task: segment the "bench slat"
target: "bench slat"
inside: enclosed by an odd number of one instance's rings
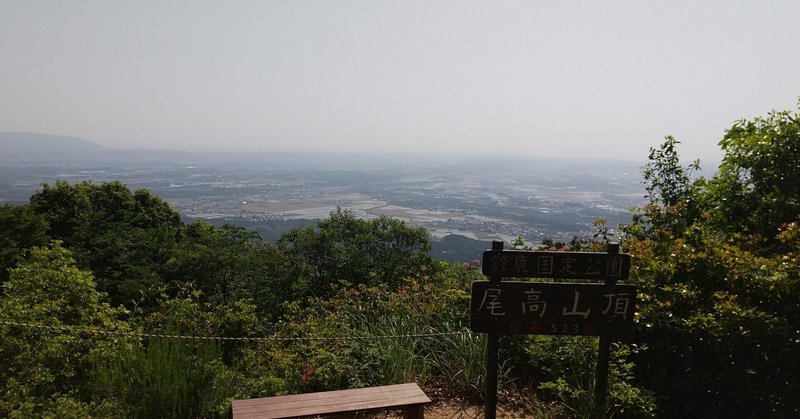
[[[388,398],[400,398],[404,396],[424,396],[424,393],[418,388],[410,388],[408,387],[385,389],[381,387],[372,388],[372,391],[353,391],[349,390],[325,392],[309,393],[285,396],[279,396],[247,400],[246,403],[236,403],[238,407],[244,408],[256,406],[285,405],[297,405],[320,404],[322,405],[344,400],[366,400]]]
[[[424,394],[415,382],[402,384],[392,385],[333,391],[316,392],[290,395],[238,400],[234,400],[233,403],[240,406],[253,405],[259,405],[279,403],[284,403],[288,401],[318,400],[326,398],[337,398],[345,396],[372,395],[383,393],[395,394],[405,391],[411,391],[420,394]]]
[[[335,411],[353,409],[350,406],[356,405],[371,404],[378,406],[400,406],[409,404],[424,403],[429,402],[429,399],[423,395],[404,393],[405,394],[388,395],[381,397],[378,394],[373,397],[349,397],[345,396],[315,400],[302,400],[300,401],[290,400],[283,403],[273,403],[262,405],[252,405],[244,407],[240,407],[237,411],[244,413],[266,412],[271,411],[285,410],[289,411],[300,409],[332,410]]]
[[[325,413],[343,411],[361,410],[374,408],[402,406],[429,402],[430,400],[425,397],[416,396],[412,397],[399,398],[349,399],[333,400],[329,403],[324,404],[320,403],[294,403],[282,405],[252,406],[248,408],[239,408],[236,413],[245,414],[265,413],[272,412],[285,415],[290,413],[279,413],[282,412],[314,412]],[[299,415],[302,413],[295,413]]]
[[[310,393],[233,401],[232,406],[233,415],[235,419],[256,418],[273,418],[307,416],[375,409],[420,405],[431,401],[415,383],[336,391]]]

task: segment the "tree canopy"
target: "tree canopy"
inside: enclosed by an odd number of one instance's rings
[[[77,400],[86,399],[91,390],[93,364],[110,357],[127,345],[124,339],[110,338],[88,339],[84,337],[0,324],[0,357],[4,360],[0,369],[0,391],[4,395],[0,403],[0,415],[22,417],[41,415],[45,412],[80,416],[85,407]],[[105,296],[96,290],[92,275],[76,266],[70,252],[57,242],[51,247],[32,247],[25,261],[10,271],[10,279],[4,284],[5,292],[0,302],[0,320],[51,326],[74,326],[112,331],[128,330],[128,324],[120,320],[121,310],[113,308],[103,301]]]
[[[800,358],[800,276],[798,272],[798,242],[800,159],[800,131],[796,113],[772,112],[769,117],[736,122],[720,143],[725,155],[718,172],[710,179],[690,177],[697,164],[681,167],[676,146],[678,142],[669,136],[660,148],[652,150],[644,175],[650,203],[636,213],[623,243],[635,259],[631,278],[640,286],[639,326],[631,343],[648,347],[631,358],[643,385],[658,390],[665,415],[686,417],[797,416],[800,406],[795,396],[800,390],[796,377],[800,372],[796,359]]]
[[[767,117],[737,121],[726,133],[720,144],[725,154],[717,173],[708,186],[708,199],[709,211],[717,227],[729,234],[739,233],[747,238],[759,252],[773,252],[777,237],[785,224],[797,221],[800,217],[800,114],[787,111],[771,112]]]
[[[370,220],[358,219],[351,210],[336,209],[328,218],[319,221],[316,226],[293,230],[283,236],[278,242],[278,247],[288,255],[297,259],[302,264],[304,280],[309,287],[326,293],[330,285],[342,280],[352,284],[386,284],[397,286],[406,278],[414,278],[423,274],[423,267],[432,267],[432,260],[428,254],[431,247],[426,229],[407,227],[403,221],[383,216]]]

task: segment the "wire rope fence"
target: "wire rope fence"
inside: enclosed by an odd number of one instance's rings
[[[62,325],[48,325],[24,322],[6,321],[0,321],[0,325],[31,329],[55,333],[69,333],[87,335],[118,336],[180,340],[221,341],[254,342],[277,341],[336,341],[359,340],[401,339],[430,338],[452,336],[464,336],[475,335],[475,333],[467,331],[416,333],[383,335],[341,335],[333,337],[323,336],[309,336],[291,337],[275,336],[253,337],[231,336],[210,336],[154,333],[108,330]]]

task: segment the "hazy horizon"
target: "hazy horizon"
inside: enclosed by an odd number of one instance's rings
[[[764,115],[773,109],[796,109],[800,88],[800,55],[794,52],[800,33],[800,2],[673,2],[666,4],[619,1],[605,3],[455,2],[284,1],[266,2],[110,2],[0,1],[0,117],[0,131],[22,131],[79,137],[111,149],[255,152],[296,152],[378,154],[446,154],[528,157],[572,157],[640,161],[669,134],[682,142],[680,153],[687,160],[717,161],[721,155],[717,143],[735,120]]]
[[[606,167],[610,164],[619,164],[619,170],[626,171],[633,167],[640,169],[646,162],[646,155],[637,159],[613,157],[599,159],[588,156],[567,157],[536,155],[511,156],[488,153],[448,152],[428,152],[424,150],[379,152],[334,150],[330,151],[248,151],[225,150],[221,151],[115,147],[107,147],[87,139],[71,136],[42,133],[0,131],[0,165],[25,165],[38,162],[58,163],[68,158],[73,163],[97,164],[103,162],[141,162],[150,160],[167,161],[174,159],[175,164],[185,163],[187,158],[197,157],[206,163],[235,162],[239,164],[278,161],[287,162],[296,161],[301,166],[313,165],[319,167],[390,167],[394,165],[420,164],[442,166],[464,165],[496,167],[505,171],[516,166],[529,164],[542,165],[554,170],[573,164],[580,164],[583,169],[589,168]],[[702,169],[715,169],[719,161],[705,159]],[[87,141],[90,147],[83,143],[61,142],[65,140]]]

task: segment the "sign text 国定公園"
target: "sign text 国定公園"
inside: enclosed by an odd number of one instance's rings
[[[563,278],[599,280],[609,279],[620,280],[628,278],[630,269],[630,255],[616,253],[584,252],[550,252],[515,250],[487,250],[483,256],[482,273],[490,277]]]

